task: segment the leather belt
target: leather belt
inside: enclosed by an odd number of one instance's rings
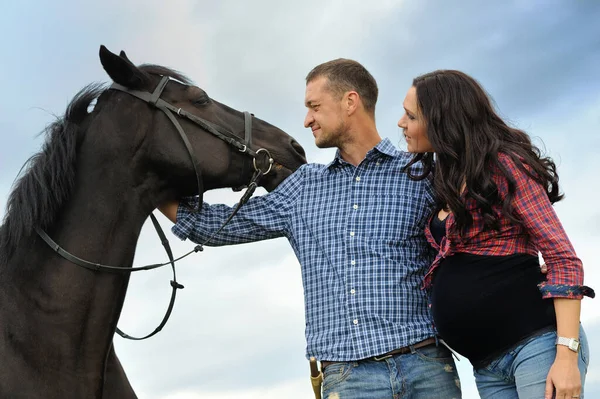
[[[368,360],[381,361],[396,355],[406,354],[412,352],[412,350],[420,348],[431,345],[436,343],[436,339],[432,337],[408,346],[399,348],[380,355],[360,360],[363,361]],[[330,365],[339,362],[333,361],[321,361],[321,371],[324,371],[326,367]]]

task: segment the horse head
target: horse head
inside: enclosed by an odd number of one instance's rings
[[[106,104],[110,103],[118,115],[115,123],[135,123],[135,148],[148,148],[145,161],[163,182],[160,186],[169,187],[167,198],[195,194],[202,196],[203,191],[215,188],[243,186],[249,182],[254,172],[260,170],[264,175],[259,184],[270,191],[306,161],[304,150],[293,138],[280,129],[248,113],[238,111],[213,99],[202,89],[191,84],[187,78],[176,72],[163,67],[152,65],[135,66],[123,51],[117,56],[101,45],[99,58],[105,70],[115,84],[106,94]],[[138,93],[138,99],[130,94]],[[140,101],[140,93],[144,100]]]

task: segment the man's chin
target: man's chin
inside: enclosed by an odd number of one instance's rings
[[[329,141],[323,140],[315,140],[315,144],[318,148],[323,149],[335,147],[337,146],[333,143]]]

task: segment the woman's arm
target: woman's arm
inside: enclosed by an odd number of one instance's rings
[[[539,252],[541,252],[547,267],[546,281],[542,282],[539,286],[544,298],[563,298],[582,299],[584,295],[593,298],[595,294],[592,289],[583,285],[584,276],[582,262],[577,256],[573,247],[549,199],[545,188],[514,163],[507,155],[503,154],[498,158],[503,165],[516,181],[516,187],[512,203],[514,215],[521,220],[526,231]]]
[[[502,156],[502,163],[517,181],[513,202],[515,214],[519,217],[535,245],[542,254],[547,267],[547,281],[539,285],[543,298],[552,298],[554,302],[558,337],[579,339],[581,298],[585,295],[594,296],[593,290],[583,285],[583,267],[548,197],[545,188],[521,169],[508,156]],[[581,394],[581,378],[578,366],[578,353],[563,345],[557,345],[555,360],[547,376],[545,398],[551,399],[555,390],[557,398],[570,398]]]
[[[573,351],[566,346],[562,345],[556,345],[557,352],[555,360],[547,376],[546,385],[545,398],[551,399],[553,392],[556,388],[556,398],[564,397],[569,398],[580,395],[582,389],[580,372],[578,366],[578,359],[579,353]],[[574,338],[579,340],[579,325],[581,301],[577,299],[555,298],[554,303],[557,325],[557,337]]]

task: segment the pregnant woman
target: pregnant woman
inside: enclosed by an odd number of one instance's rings
[[[430,242],[439,252],[424,282],[424,286],[431,289],[431,309],[438,332],[448,345],[471,361],[480,397],[497,399],[520,398],[583,398],[583,388],[589,355],[587,340],[580,324],[580,306],[583,296],[594,297],[594,290],[583,285],[583,268],[552,206],[561,199],[555,163],[550,159],[542,156],[527,134],[506,124],[497,114],[485,91],[473,78],[459,71],[440,70],[416,77],[404,100],[404,114],[397,124],[403,129],[409,151],[416,154],[410,164],[422,162],[426,171],[413,179],[433,178],[438,208],[427,225],[426,233]],[[542,254],[547,267],[547,275],[541,274],[538,253]]]

